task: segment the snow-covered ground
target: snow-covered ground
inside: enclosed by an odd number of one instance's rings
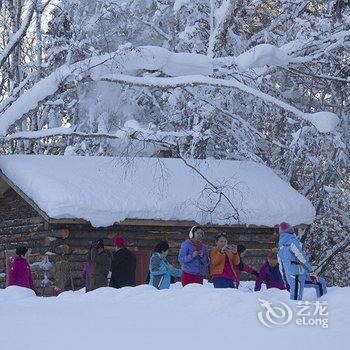
[[[209,286],[190,285],[184,288],[177,284],[170,290],[159,291],[147,285],[117,290],[106,287],[86,294],[82,291],[62,293],[58,298],[45,298],[33,296],[32,291],[12,286],[0,292],[0,349],[32,350],[121,349],[139,350],[154,349],[270,349],[294,350],[299,349],[330,349],[341,350],[349,349],[350,337],[349,329],[350,323],[350,288],[330,288],[329,293],[319,301],[328,303],[327,309],[320,312],[315,309],[315,299],[311,290],[304,297],[312,303],[303,312],[311,312],[311,316],[305,318],[306,322],[312,323],[310,319],[324,318],[328,321],[328,329],[318,325],[296,325],[297,319],[303,319],[298,314],[301,310],[298,306],[289,301],[287,292],[276,290],[267,290],[257,293],[251,292],[251,285],[248,281],[240,290],[222,290],[214,289]],[[268,328],[259,321],[258,313],[269,326],[268,316],[260,304],[259,298],[270,301],[273,307],[290,308],[291,318],[288,324]],[[276,324],[288,321],[288,312],[285,318],[272,318]],[[282,311],[275,308],[274,312],[278,313]],[[281,301],[287,305],[277,304]],[[327,312],[328,316],[320,315]]]

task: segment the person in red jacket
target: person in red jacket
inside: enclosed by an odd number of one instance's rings
[[[28,250],[25,246],[21,246],[16,249],[16,255],[11,263],[9,271],[8,286],[12,286],[14,285],[31,289],[36,293],[31,272],[30,267],[27,261],[24,257]]]

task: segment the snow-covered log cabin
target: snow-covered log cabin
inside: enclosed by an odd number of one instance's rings
[[[80,275],[91,241],[103,237],[108,248],[113,249],[113,239],[117,234],[125,236],[129,246],[135,251],[138,260],[137,283],[145,283],[148,267],[148,259],[154,246],[159,240],[166,239],[171,247],[170,260],[175,263],[180,243],[187,238],[189,229],[196,223],[205,226],[207,243],[212,246],[217,232],[225,230],[231,243],[243,244],[249,249],[246,261],[256,267],[263,263],[268,251],[276,243],[275,226],[282,221],[287,221],[294,225],[308,225],[313,221],[315,213],[312,204],[266,166],[252,162],[221,160],[192,160],[161,158],[128,158],[57,156],[13,155],[0,157],[0,275],[0,286],[4,287],[8,260],[16,246],[21,243],[30,247],[29,261],[32,265],[37,286],[43,280],[46,268],[63,257],[71,262],[75,288],[81,287],[83,282]]]

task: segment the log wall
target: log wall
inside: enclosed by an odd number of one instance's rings
[[[29,260],[31,264],[42,261],[45,255],[48,254],[49,260],[53,263],[63,258],[71,263],[74,279],[75,289],[84,286],[80,275],[87,256],[89,246],[93,240],[103,238],[107,249],[113,250],[113,241],[116,234],[124,236],[130,248],[138,252],[151,251],[160,240],[167,240],[170,246],[169,261],[177,265],[177,256],[181,242],[187,239],[191,224],[173,224],[165,223],[165,225],[153,224],[142,225],[138,224],[122,224],[104,228],[95,228],[87,224],[55,224],[47,225],[42,218],[38,217],[36,212],[27,207],[25,202],[13,191],[9,190],[4,197],[0,199],[0,213],[2,221],[0,223],[0,273],[6,272],[6,251],[14,250],[17,245],[22,244],[30,248]],[[227,226],[223,227],[214,226],[205,228],[205,241],[210,247],[214,245],[215,235],[222,230],[228,234],[229,243],[244,244],[248,250],[245,262],[257,268],[264,263],[268,252],[276,243],[276,237],[272,228]],[[36,265],[33,269],[35,281],[38,291],[42,291],[40,284],[45,272]],[[5,279],[3,276],[0,280],[0,287],[5,287]],[[8,217],[5,211],[9,211]]]

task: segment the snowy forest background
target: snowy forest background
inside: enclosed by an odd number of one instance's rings
[[[146,156],[251,160],[268,165],[313,203],[317,212],[315,223],[300,235],[314,263],[332,284],[350,285],[350,170],[350,0],[342,0],[42,0],[0,0],[0,153],[103,155]]]

